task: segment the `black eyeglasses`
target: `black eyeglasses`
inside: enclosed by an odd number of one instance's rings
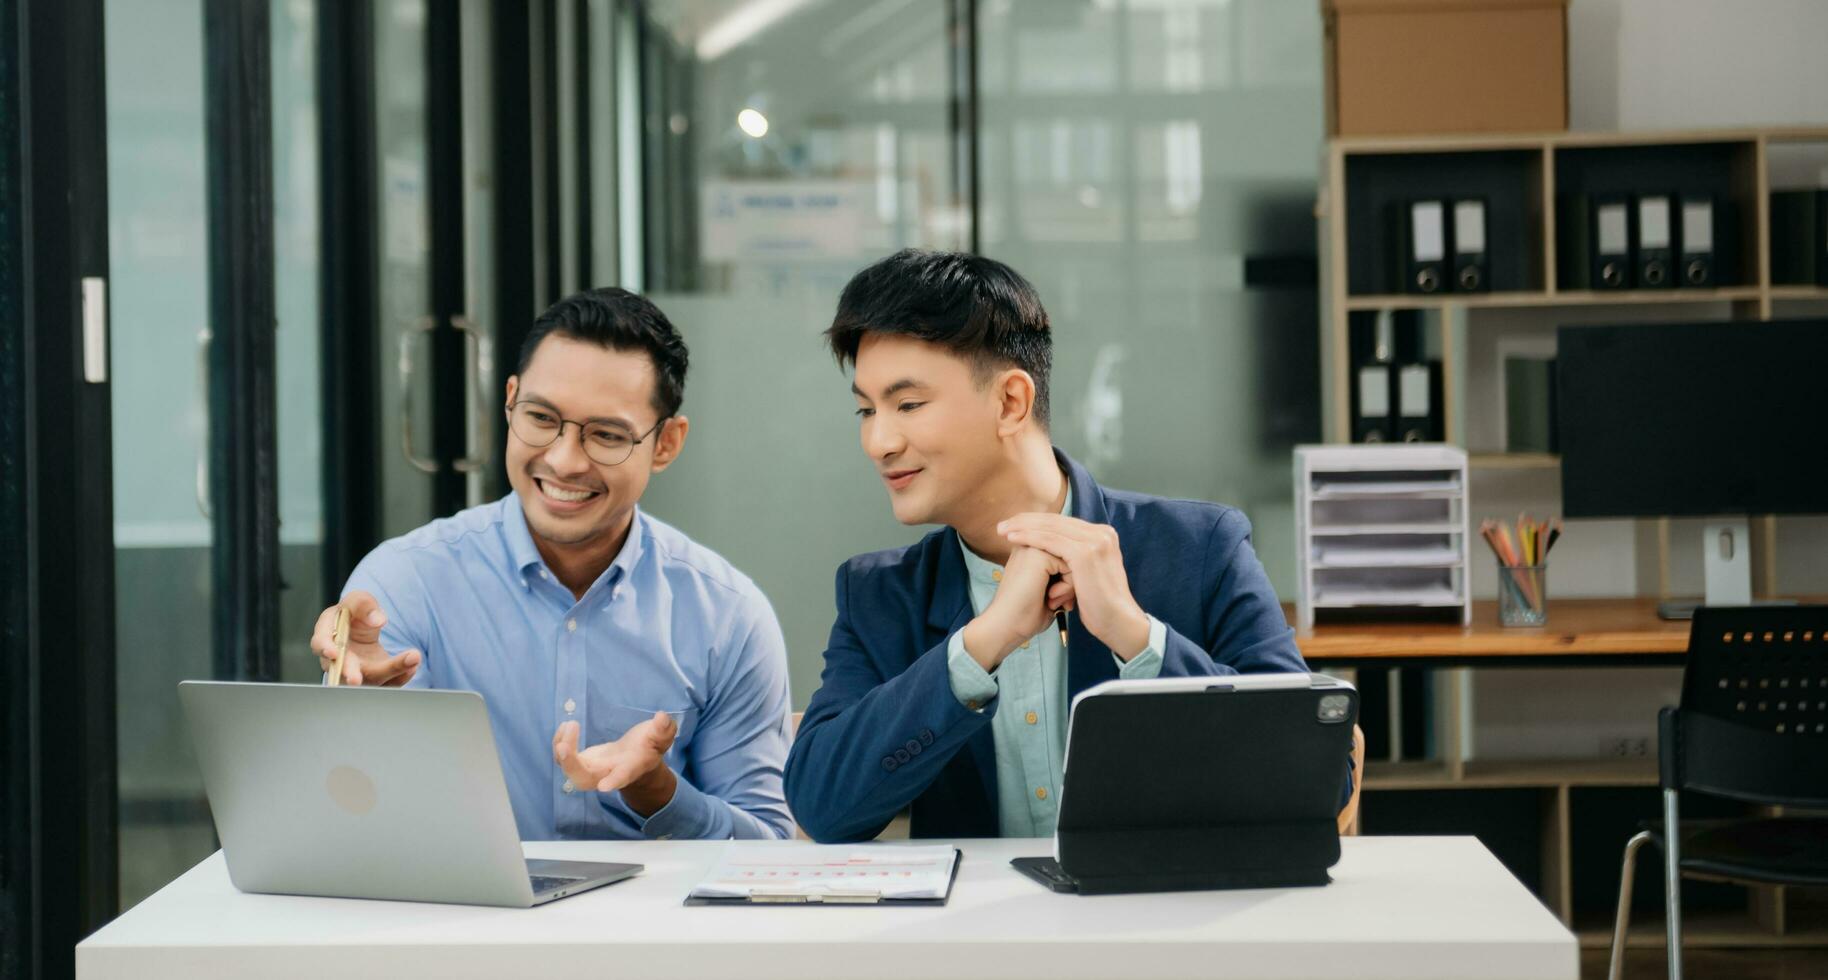
[[[506,407],[510,430],[516,438],[532,448],[545,448],[552,445],[561,435],[566,425],[578,426],[582,448],[588,457],[601,465],[614,466],[625,462],[632,454],[634,449],[660,428],[668,419],[662,418],[651,428],[637,437],[621,424],[596,421],[586,423],[562,418],[548,406],[538,402],[518,401]]]

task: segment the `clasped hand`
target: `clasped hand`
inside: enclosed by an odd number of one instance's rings
[[[1039,633],[1060,610],[1072,610],[1089,632],[1127,662],[1148,646],[1150,625],[1147,615],[1131,594],[1118,536],[1112,527],[1057,514],[1028,513],[1001,522],[996,529],[1014,547],[992,604],[966,627],[966,650],[990,671],[1031,636]]]

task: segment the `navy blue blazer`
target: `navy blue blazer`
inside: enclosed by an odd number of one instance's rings
[[[951,692],[947,642],[974,617],[959,536],[944,527],[911,546],[857,556],[839,568],[836,578],[837,616],[826,651],[820,689],[811,697],[783,773],[788,804],[801,827],[819,842],[870,840],[911,804],[911,835],[936,839],[999,836],[992,699],[981,713],[966,709]],[[1237,508],[1104,489],[1084,468],[1055,450],[1073,490],[1073,517],[1116,528],[1132,593],[1141,607],[1167,627],[1161,677],[1307,670],[1282,610],[1251,545],[1249,522]],[[1069,617],[1068,697],[1118,675],[1113,655],[1073,617]]]

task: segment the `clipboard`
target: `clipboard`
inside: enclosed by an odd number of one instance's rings
[[[883,906],[942,907],[947,904],[957,879],[959,866],[962,862],[962,851],[953,847],[951,867],[943,894],[937,897],[883,897],[881,891],[858,887],[845,887],[816,889],[761,886],[752,889],[747,896],[701,896],[689,893],[683,903],[687,906],[734,906],[759,907],[780,906],[813,907],[836,906]]]

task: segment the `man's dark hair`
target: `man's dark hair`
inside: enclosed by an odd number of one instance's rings
[[[965,253],[905,249],[858,272],[843,289],[833,323],[824,335],[840,365],[853,366],[861,340],[868,333],[900,334],[935,343],[973,361],[980,380],[998,369],[1013,366],[1028,372],[1035,384],[1034,416],[1044,429],[1049,425],[1049,379],[1052,351],[1048,317],[1033,286],[1010,267],[994,260]]]
[[[646,351],[656,368],[656,381],[652,403],[663,420],[677,414],[682,402],[689,358],[684,340],[659,308],[641,296],[613,286],[580,292],[554,303],[535,320],[523,344],[516,373],[523,375],[541,341],[552,334],[621,351]]]

